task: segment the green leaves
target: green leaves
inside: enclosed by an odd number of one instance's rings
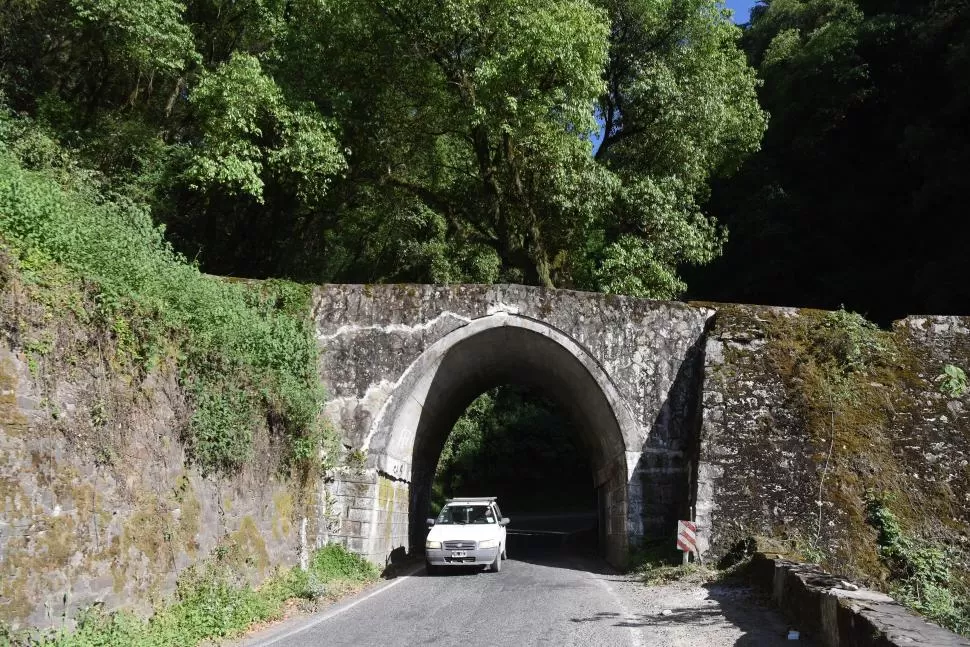
[[[604,141],[595,157],[623,182],[604,224],[604,243],[594,275],[598,289],[666,299],[680,294],[686,286],[678,274],[680,264],[705,264],[718,255],[725,235],[700,209],[711,175],[733,172],[742,159],[757,149],[766,122],[754,95],[755,78],[736,45],[740,33],[715,3],[702,0],[613,0],[603,3],[613,20],[610,61],[605,71],[608,91],[599,98],[599,110],[605,121]]]
[[[264,71],[258,59],[252,55],[237,54],[213,72],[203,74],[191,97],[201,122],[202,144],[185,173],[192,186],[199,188],[223,187],[230,193],[241,193],[263,202],[264,174],[271,172],[292,183],[294,191],[304,200],[322,197],[332,176],[344,168],[344,161],[333,133],[333,125],[308,106],[290,106],[284,98],[282,90]]]
[[[160,69],[169,73],[182,71],[191,64],[199,61],[189,26],[183,19],[185,4],[172,0],[70,0],[70,4],[76,13],[75,26],[80,29],[91,27],[102,30],[106,42],[122,56],[122,61],[132,66],[135,72],[141,71],[147,74],[153,70]]]
[[[891,496],[878,494],[869,491],[866,497],[867,520],[878,533],[877,542],[881,559],[889,571],[892,594],[902,603],[932,620],[953,631],[967,635],[970,631],[970,609],[959,583],[951,575],[951,569],[954,565],[946,547],[925,538],[911,537],[905,532],[898,519],[888,506],[894,501]]]
[[[943,372],[937,379],[940,383],[940,389],[943,394],[953,398],[957,398],[961,397],[970,390],[970,380],[962,368],[951,364],[946,364],[943,368]]]
[[[84,184],[84,191],[63,188],[42,171],[26,171],[5,151],[0,152],[0,235],[25,258],[60,264],[74,276],[97,284],[100,316],[110,324],[118,346],[148,365],[163,347],[177,346],[181,382],[195,403],[186,439],[194,457],[206,470],[233,470],[250,458],[253,432],[269,418],[277,421],[300,454],[298,462],[309,468],[327,443],[318,416],[323,397],[315,367],[317,350],[308,320],[309,287],[270,281],[256,287],[209,278],[173,250],[144,207],[100,191],[96,185]],[[245,109],[234,112],[245,122]]]
[[[757,146],[765,119],[754,99],[754,78],[736,44],[739,33],[714,0],[297,0],[191,0],[184,6],[173,0],[70,0],[56,11],[43,11],[49,3],[19,7],[0,28],[15,38],[0,43],[3,68],[17,71],[8,83],[16,109],[33,111],[117,184],[148,198],[182,250],[216,274],[297,276],[308,281],[508,281],[633,292],[642,296],[674,296],[683,289],[677,264],[705,262],[719,250],[721,235],[700,210],[710,177],[732,171]],[[601,127],[596,115],[605,121],[606,135],[594,159],[589,142]],[[39,65],[24,53],[45,43]]]

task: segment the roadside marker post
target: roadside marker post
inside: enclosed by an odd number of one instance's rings
[[[683,564],[687,564],[689,560],[689,556],[692,551],[699,560],[696,545],[696,524],[690,521],[678,520],[677,544],[677,548],[683,552]]]

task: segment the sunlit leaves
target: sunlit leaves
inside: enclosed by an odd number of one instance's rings
[[[79,28],[89,24],[102,31],[108,46],[121,52],[125,61],[147,74],[157,68],[169,71],[180,71],[197,59],[191,31],[183,19],[185,4],[172,0],[71,0],[71,4],[76,12],[76,22]]]
[[[74,67],[39,66],[26,74],[21,104],[56,107],[57,129],[75,136],[111,175],[124,165],[126,182],[145,192],[189,252],[203,249],[213,271],[246,274],[287,274],[314,281],[508,281],[593,289],[623,290],[644,296],[670,296],[678,293],[677,264],[703,262],[718,250],[718,233],[699,212],[711,175],[729,172],[757,146],[765,120],[754,99],[754,76],[736,45],[738,32],[715,0],[187,0],[184,6],[172,0],[68,0],[71,9],[31,32],[27,13],[18,25],[30,44],[52,34],[64,53],[49,53],[46,63],[65,57]],[[607,119],[605,142],[594,158],[590,140],[599,127],[595,114]],[[635,278],[638,271],[666,278]]]
[[[213,72],[204,75],[191,96],[200,116],[203,141],[186,174],[197,187],[221,186],[229,191],[248,195],[260,201],[263,197],[264,174],[270,167],[285,177],[293,177],[295,191],[304,198],[324,194],[330,177],[343,168],[344,161],[332,132],[332,125],[318,113],[301,106],[292,107],[288,105],[279,86],[264,72],[258,60],[251,55],[237,55]]]

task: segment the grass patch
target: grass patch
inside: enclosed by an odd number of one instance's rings
[[[73,630],[13,633],[0,626],[0,646],[9,647],[192,647],[205,640],[238,636],[254,624],[281,618],[288,602],[295,599],[313,601],[323,598],[334,599],[378,578],[376,566],[336,545],[328,545],[314,553],[306,571],[296,568],[279,571],[257,590],[238,581],[231,562],[219,554],[201,565],[187,569],[180,575],[174,600],[146,620],[125,611],[107,613],[96,607],[88,609],[75,618],[76,626]]]
[[[706,582],[714,581],[720,578],[722,574],[718,570],[696,562],[691,562],[685,565],[673,565],[653,564],[645,565],[636,571],[636,576],[645,584],[651,586],[668,584],[677,581]]]
[[[228,281],[207,276],[171,248],[145,206],[104,189],[94,174],[73,166],[69,155],[33,130],[30,140],[21,121],[0,113],[0,235],[13,250],[20,277],[43,294],[78,281],[93,288],[96,306],[93,316],[109,330],[121,359],[147,370],[167,358],[176,362],[181,383],[195,406],[185,438],[192,457],[206,471],[233,471],[251,458],[253,433],[266,426],[288,439],[289,462],[314,462],[331,439],[319,418],[324,396],[316,373],[317,350],[309,317],[310,287],[281,281],[253,283]],[[44,339],[28,341],[31,358],[49,352]]]
[[[687,564],[681,564],[683,552],[671,547],[674,542],[670,540],[646,542],[631,551],[627,559],[626,570],[648,585],[660,585],[682,580],[701,582],[712,581],[719,577],[720,571],[707,565],[692,561]]]

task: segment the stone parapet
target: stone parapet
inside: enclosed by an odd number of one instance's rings
[[[759,552],[753,559],[750,570],[754,583],[771,595],[774,603],[793,620],[800,629],[826,647],[970,647],[970,640],[928,622],[910,611],[885,594],[852,586],[822,570],[818,566],[791,561]]]

